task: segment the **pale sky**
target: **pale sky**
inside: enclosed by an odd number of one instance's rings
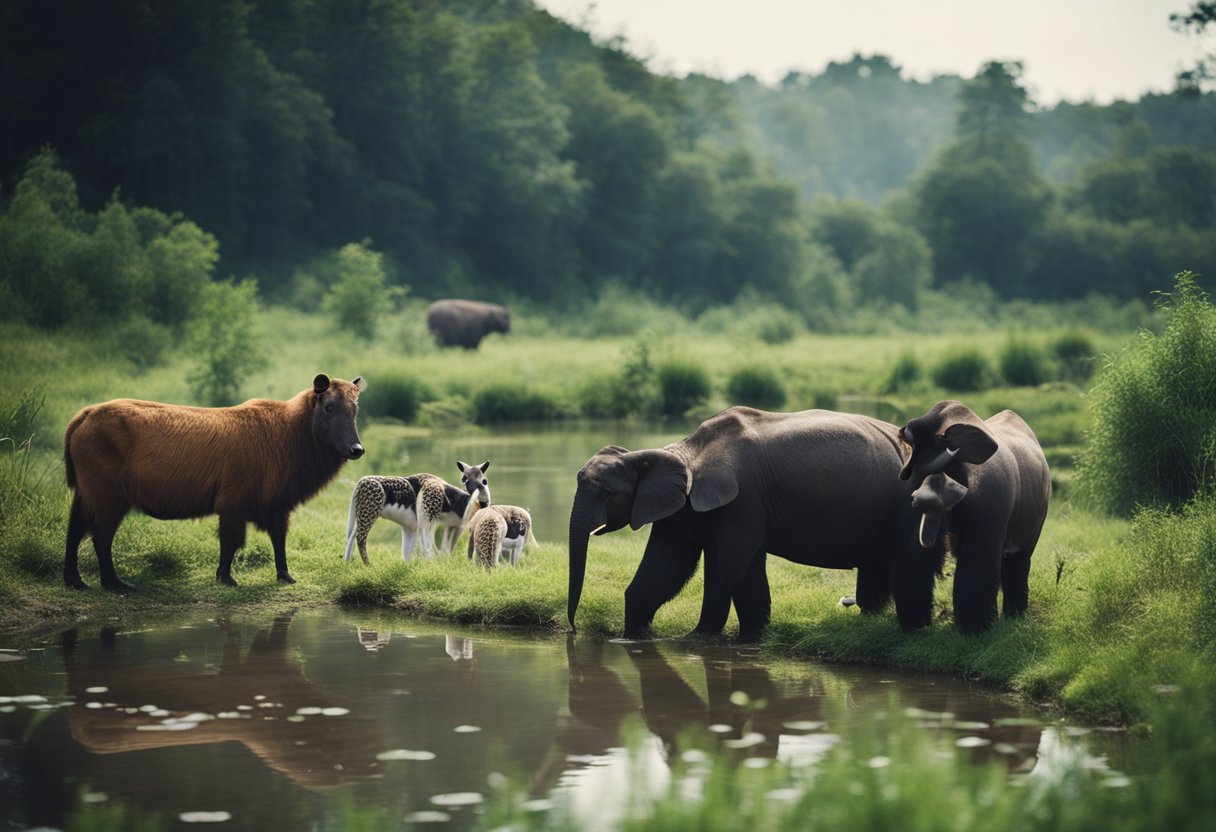
[[[646,60],[651,71],[680,76],[695,71],[731,80],[746,73],[773,84],[791,70],[820,73],[829,61],[847,61],[855,52],[887,54],[907,77],[925,80],[943,72],[970,78],[988,60],[1022,60],[1025,70],[1023,81],[1036,103],[1049,106],[1061,100],[1107,103],[1117,98],[1134,99],[1147,92],[1169,92],[1177,72],[1190,66],[1205,52],[1216,52],[1216,31],[1202,37],[1172,29],[1169,14],[1189,11],[1193,0],[535,0],[538,6],[591,32],[597,41],[624,35],[631,53]]]

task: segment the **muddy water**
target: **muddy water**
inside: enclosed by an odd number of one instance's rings
[[[749,649],[687,642],[602,642],[500,632],[439,629],[415,621],[357,617],[336,612],[256,619],[159,621],[121,632],[93,624],[47,638],[44,646],[0,654],[0,828],[59,827],[74,809],[119,804],[162,819],[162,828],[189,828],[187,820],[222,820],[221,829],[343,829],[352,811],[374,808],[389,820],[434,821],[452,829],[477,826],[503,775],[526,790],[537,811],[552,805],[567,807],[593,828],[604,828],[622,804],[629,780],[621,729],[634,728],[650,788],[664,787],[678,738],[689,732],[760,765],[771,759],[812,764],[828,749],[882,725],[885,716],[908,713],[946,749],[972,760],[1000,759],[1010,772],[1049,776],[1058,766],[1123,767],[1125,738],[1122,734],[1072,731],[989,691],[953,680],[763,659]]]

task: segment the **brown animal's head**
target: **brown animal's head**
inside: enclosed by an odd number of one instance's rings
[[[491,503],[490,491],[485,472],[491,464],[488,460],[479,466],[473,466],[458,460],[457,465],[461,473],[461,482],[468,495],[475,496],[475,500],[481,508],[488,507]]]
[[[367,386],[361,375],[350,382],[330,378],[324,374],[318,374],[313,380],[313,420],[312,431],[315,441],[322,446],[330,449],[346,459],[352,460],[360,458],[364,453],[356,425],[359,393]]]
[[[977,465],[984,463],[998,450],[998,444],[983,421],[968,406],[956,401],[943,401],[936,404],[928,413],[909,422],[901,431],[901,438],[912,450],[898,477],[906,481],[915,476],[918,483],[929,476],[943,471],[955,461]]]

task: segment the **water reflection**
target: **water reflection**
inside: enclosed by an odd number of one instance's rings
[[[1111,737],[1073,737],[997,696],[962,683],[935,678],[895,677],[864,669],[764,661],[752,650],[684,642],[605,642],[429,627],[416,621],[352,618],[335,613],[161,624],[134,631],[82,626],[65,632],[45,649],[0,667],[0,828],[60,826],[78,801],[114,799],[176,818],[188,813],[228,813],[225,829],[342,828],[342,804],[377,807],[391,817],[420,819],[441,810],[455,829],[475,824],[497,771],[527,784],[534,800],[564,803],[602,821],[605,807],[619,805],[631,784],[621,730],[632,723],[647,735],[642,752],[652,788],[663,788],[686,735],[732,752],[743,765],[776,759],[797,764],[814,763],[835,743],[848,743],[884,714],[898,717],[907,708],[940,745],[970,759],[1001,759],[1011,771],[1061,771],[1081,747],[1081,765],[1105,765]]]

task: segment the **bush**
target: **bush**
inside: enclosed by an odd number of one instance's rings
[[[173,343],[172,334],[168,327],[156,323],[138,314],[121,323],[117,324],[111,333],[111,341],[119,353],[133,364],[137,372],[141,373],[164,362],[165,355]]]
[[[949,390],[963,392],[973,392],[983,390],[992,385],[993,371],[987,358],[976,349],[964,348],[944,356],[932,370],[932,381],[939,387]]]
[[[501,383],[489,386],[477,391],[473,397],[473,406],[477,423],[484,424],[517,421],[541,421],[556,418],[561,410],[557,401],[547,393],[518,384]]]
[[[339,272],[337,281],[331,286],[323,301],[323,308],[337,319],[338,325],[367,341],[373,339],[379,320],[393,310],[406,291],[403,287],[388,287],[380,253],[373,251],[363,243],[345,245],[338,253]]]
[[[1101,372],[1089,396],[1091,420],[1077,468],[1077,487],[1083,498],[1108,511],[1127,514],[1137,506],[1179,506],[1216,480],[1216,311],[1188,271],[1176,276],[1176,292],[1161,303],[1167,322],[1159,337],[1147,332]]]
[[[1050,349],[1059,367],[1059,375],[1066,380],[1081,382],[1089,380],[1094,371],[1095,349],[1089,337],[1080,331],[1073,331],[1062,334],[1053,340]]]
[[[371,417],[389,417],[405,422],[413,422],[421,405],[433,396],[425,383],[404,373],[390,371],[376,374],[369,382],[367,390],[360,395],[360,411]]]
[[[710,379],[706,370],[699,364],[688,361],[669,361],[660,365],[657,372],[662,414],[668,416],[678,416],[708,400],[711,391]]]
[[[747,366],[736,369],[730,376],[727,387],[728,396],[733,404],[741,404],[767,410],[775,410],[783,406],[787,399],[786,389],[780,378],[772,369],[762,366]]]
[[[920,363],[915,354],[909,351],[900,355],[882,387],[882,392],[889,393],[905,391],[914,387],[923,378],[923,371]]]
[[[1051,376],[1048,357],[1044,349],[1029,340],[1013,337],[1006,342],[1001,351],[998,360],[1001,375],[1007,384],[1014,386],[1037,386],[1047,382]]]
[[[240,283],[230,280],[211,284],[204,291],[198,316],[191,324],[186,346],[198,356],[198,364],[188,380],[194,394],[204,404],[214,406],[235,404],[238,399],[240,388],[246,377],[266,364],[260,340],[255,331],[259,310],[257,281],[251,279]]]

